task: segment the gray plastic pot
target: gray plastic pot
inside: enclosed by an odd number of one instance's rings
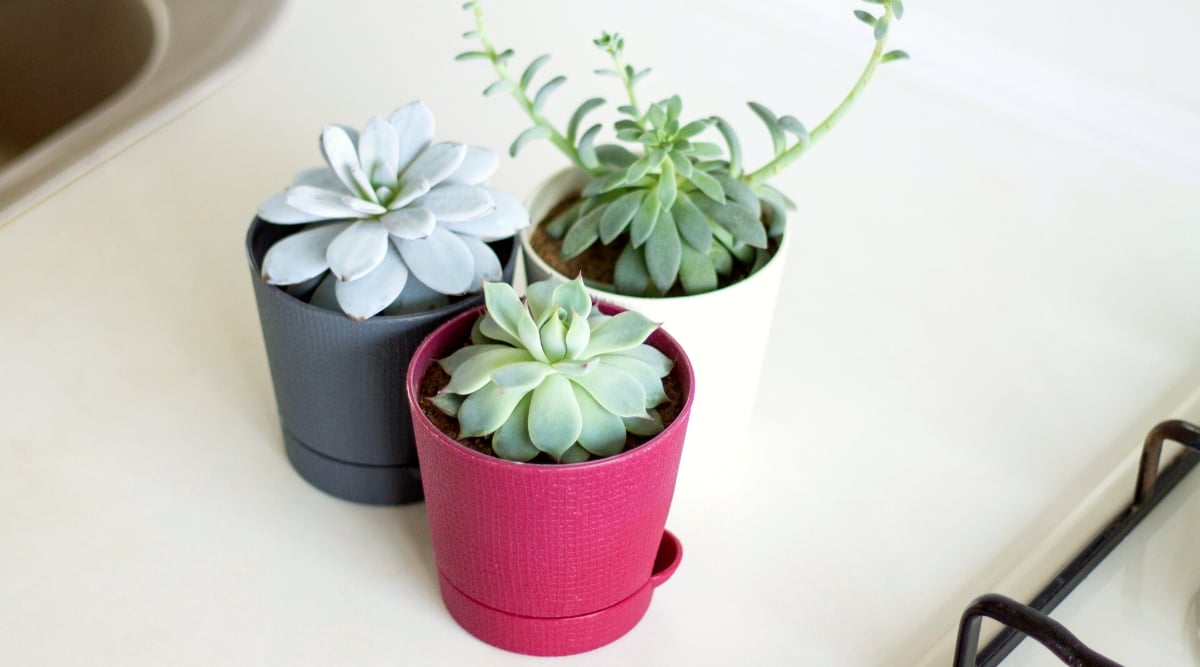
[[[449,305],[425,313],[399,316],[377,316],[358,323],[341,313],[313,306],[260,279],[262,257],[274,242],[298,230],[300,226],[268,224],[255,217],[246,236],[247,254],[287,455],[296,471],[312,485],[339,498],[364,504],[387,505],[421,501],[423,496],[405,387],[405,375],[410,357],[424,338],[444,321],[483,303],[482,294],[471,295]],[[489,244],[504,263],[504,280],[511,282],[519,244],[509,238]]]

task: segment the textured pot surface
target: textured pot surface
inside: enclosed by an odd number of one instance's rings
[[[600,612],[630,598],[648,585],[659,553],[692,404],[694,379],[689,361],[674,339],[659,329],[648,341],[673,359],[685,401],[678,416],[657,438],[615,457],[570,465],[546,465],[509,462],[470,450],[437,430],[413,399],[410,403],[424,481],[433,546],[443,585],[455,589],[445,602],[462,625],[479,637],[494,644],[495,628],[471,627],[472,620],[453,599],[460,595],[499,613],[484,612],[483,617],[502,624],[506,616],[564,620],[544,627],[563,629],[569,618]],[[414,397],[430,365],[464,344],[480,310],[462,314],[432,334],[415,354],[407,379],[410,395]],[[563,644],[550,637],[548,644],[502,647],[528,653],[547,654],[588,650],[616,638],[632,627],[631,623],[613,637],[610,631],[629,617],[627,611],[616,611],[603,624],[609,631],[588,630],[593,640]]]
[[[588,286],[588,291],[598,300],[635,310],[664,325],[686,350],[701,380],[693,424],[693,441],[714,452],[719,445],[744,439],[751,415],[789,245],[786,233],[774,256],[764,267],[745,279],[712,292],[677,297],[649,298],[624,295]],[[568,169],[553,176],[537,189],[526,205],[536,226],[556,205],[582,188],[589,178],[583,171]],[[530,242],[533,226],[521,232],[526,282],[534,282],[551,277],[567,280],[535,253]]]
[[[312,306],[259,279],[261,259],[276,240],[297,230],[298,226],[270,225],[256,218],[247,234],[247,254],[288,456],[302,476],[320,489],[352,501],[376,504],[409,502],[421,499],[420,483],[403,378],[413,352],[427,334],[450,317],[482,304],[482,295],[474,295],[428,313],[400,316],[377,316],[357,323],[342,313]],[[491,244],[505,261],[505,279],[510,281],[515,263],[514,242],[506,240]]]

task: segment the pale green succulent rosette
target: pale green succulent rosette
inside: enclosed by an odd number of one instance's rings
[[[498,154],[488,149],[451,142],[433,143],[434,117],[421,101],[398,108],[389,118],[372,118],[361,133],[339,125],[324,128],[319,145],[327,166],[300,172],[290,187],[262,203],[258,215],[269,223],[307,226],[274,244],[263,259],[262,279],[274,285],[303,285],[328,273],[309,301],[315,305],[341,310],[357,321],[379,314],[415,313],[450,302],[448,297],[479,291],[484,280],[501,280],[502,262],[486,243],[508,237],[529,224],[529,215],[515,198],[485,184],[499,164]]]
[[[484,284],[486,311],[472,332],[472,343],[438,362],[452,379],[433,402],[441,411],[459,420],[461,438],[490,436],[495,455],[508,460],[529,461],[544,453],[557,462],[568,463],[618,454],[625,448],[627,434],[652,437],[663,430],[663,422],[655,408],[668,400],[661,380],[671,372],[674,363],[665,355],[644,342],[659,326],[637,312],[625,311],[612,316],[601,313],[589,297],[580,278],[570,282],[544,281],[529,285],[524,303],[509,284],[499,283]]]

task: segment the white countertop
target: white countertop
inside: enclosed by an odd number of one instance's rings
[[[915,60],[886,67],[841,127],[777,182],[800,204],[750,439],[732,447],[690,436],[668,527],[686,544],[683,564],[634,631],[614,644],[561,664],[946,665],[957,616],[971,598],[992,590],[1026,598],[1041,581],[1011,582],[1013,573],[1057,568],[1052,547],[1089,537],[1087,495],[1127,459],[1146,431],[1200,384],[1200,155],[1200,110],[1186,38],[1200,11],[1157,1],[1133,11],[1070,1],[1052,9],[1026,0],[1014,4],[912,3],[892,42]],[[438,137],[504,148],[525,124],[511,102],[478,94],[491,81],[483,64],[451,62],[470,23],[458,4],[295,1],[253,65],[235,83],[0,229],[0,664],[523,664],[533,661],[485,646],[459,629],[440,604],[423,506],[374,509],[334,500],[304,483],[285,459],[241,239],[257,205],[301,168],[317,164],[316,133],[328,121],[355,125],[419,96],[439,117]],[[752,163],[765,156],[768,140],[742,102],[752,98],[812,124],[845,92],[869,50],[869,34],[844,9],[769,0],[579,3],[521,0],[490,4],[495,39],[524,57],[555,53],[545,71],[573,75],[549,107],[559,119],[595,90],[589,71],[604,64],[589,42],[601,28],[625,32],[629,62],[654,67],[643,97],[683,93],[686,113],[723,115],[736,122]],[[502,165],[495,183],[522,195],[563,163],[547,144]]]

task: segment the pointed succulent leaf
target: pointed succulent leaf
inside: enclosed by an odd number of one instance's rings
[[[715,271],[720,275],[728,275],[731,273],[733,264],[733,257],[725,245],[721,243],[714,243],[710,249],[709,256]]]
[[[287,207],[311,216],[316,220],[355,218],[365,217],[352,203],[354,199],[339,191],[335,191],[304,185],[290,187],[286,192],[284,202]]]
[[[673,205],[676,199],[677,191],[677,185],[675,171],[673,162],[669,160],[665,160],[661,162],[661,171],[658,177],[658,182],[656,188],[656,193],[660,202],[660,206],[664,209],[670,209]]]
[[[665,427],[660,416],[656,410],[650,410],[647,416],[641,417],[629,417],[621,418],[628,432],[635,435],[645,437],[651,437],[662,432]]]
[[[564,338],[566,350],[566,358],[574,360],[580,358],[590,341],[590,326],[587,319],[587,314],[583,311],[574,311],[571,315],[571,320]]]
[[[262,265],[262,277],[265,282],[276,285],[290,285],[303,282],[321,274],[328,268],[326,253],[329,244],[348,227],[350,223],[336,223],[306,229],[286,237],[272,245],[264,257]]]
[[[477,356],[487,352],[504,349],[512,349],[507,346],[499,344],[481,344],[477,343],[460,348],[447,357],[436,361],[447,374],[454,375],[463,363]]]
[[[533,100],[532,107],[534,113],[541,111],[548,100],[550,95],[565,83],[567,77],[563,76],[557,76],[546,83],[538,90]]]
[[[494,432],[505,423],[525,394],[503,390],[492,383],[488,383],[465,399],[459,409],[458,418],[460,426],[459,437],[468,437],[483,436]]]
[[[567,133],[566,135],[568,142],[574,143],[577,136],[578,129],[581,124],[583,119],[587,114],[605,103],[604,98],[594,97],[586,100],[578,106],[570,118],[567,127]]]
[[[610,244],[626,229],[641,203],[645,193],[640,190],[633,190],[623,194],[609,205],[605,210],[599,226],[599,233],[601,241],[606,245]]]
[[[631,222],[630,239],[633,247],[640,248],[652,234],[660,214],[660,203],[656,193],[647,191]]]
[[[679,272],[681,249],[681,242],[672,217],[669,210],[662,210],[653,231],[646,243],[644,253],[647,269],[654,284],[660,293],[666,294],[675,282]]]
[[[581,416],[581,428],[578,438],[579,445],[592,454],[603,457],[615,455],[624,449],[626,438],[626,429],[622,418],[606,410],[586,391],[576,384],[571,385]]]
[[[679,280],[685,292],[689,294],[696,294],[715,290],[718,286],[717,274],[711,258],[707,253],[698,251],[686,243],[681,248],[681,258],[679,272]]]
[[[607,207],[602,206],[594,209],[576,221],[567,232],[563,240],[562,253],[563,259],[570,259],[581,254],[594,244],[599,237],[599,223]]]
[[[494,374],[512,365],[527,362],[536,363],[526,350],[504,346],[495,346],[500,349],[490,349],[466,359],[455,369],[447,386],[443,389],[443,393],[468,394],[478,391],[490,382]],[[507,388],[497,384],[502,389]]]
[[[518,328],[518,322],[525,309],[512,286],[504,283],[486,283],[484,287],[485,306],[488,314],[500,328],[515,339],[519,337]]]
[[[569,281],[563,282],[556,286],[552,294],[552,301],[554,305],[562,309],[567,313],[576,313],[587,314],[592,308],[593,304],[581,276]]]
[[[402,183],[399,191],[388,205],[388,210],[398,210],[409,204],[413,201],[429,192],[431,188],[430,182],[424,178],[405,178]]]
[[[471,185],[480,185],[487,181],[495,172],[499,165],[499,156],[496,152],[486,148],[474,146],[467,146],[466,152],[462,161],[456,170],[441,182]]]
[[[636,378],[621,369],[601,363],[591,372],[585,375],[571,378],[570,381],[586,390],[604,409],[620,417],[644,416],[646,412],[645,403],[645,392]]]
[[[740,179],[731,178],[723,174],[716,174],[715,177],[721,185],[729,201],[746,209],[756,219],[761,217],[761,207],[759,198],[753,188]]]
[[[631,244],[625,247],[614,266],[614,286],[619,293],[633,295],[643,295],[648,287],[650,280],[642,252]]]
[[[663,128],[667,122],[667,111],[662,102],[653,104],[648,108],[647,118],[652,125],[657,128]]]
[[[495,203],[487,190],[479,186],[443,183],[431,189],[430,192],[412,202],[411,206],[418,207],[430,211],[439,220],[450,222],[459,222],[479,218],[495,209]]]
[[[685,178],[689,178],[693,172],[694,166],[687,156],[676,149],[667,154],[671,162],[672,162],[677,173]]]
[[[583,200],[579,200],[574,203],[548,221],[541,223],[541,226],[550,237],[556,239],[561,239],[566,232],[567,227],[578,218],[583,204]]]
[[[463,401],[465,397],[455,394],[440,394],[429,398],[430,402],[444,414],[452,417],[456,417]]]
[[[666,355],[648,343],[642,344],[619,352],[623,356],[636,359],[651,368],[658,377],[665,377],[674,369],[674,362]]]
[[[432,112],[424,103],[417,101],[399,108],[389,117],[389,121],[397,132],[399,142],[398,157],[398,163],[401,169],[408,167],[413,160],[431,144],[435,129],[435,122]]]
[[[691,197],[683,196],[677,198],[675,204],[671,210],[676,227],[683,240],[694,249],[703,254],[707,253],[712,243],[712,233],[710,229],[708,220],[692,201]]]
[[[498,457],[513,461],[529,461],[537,457],[540,452],[530,439],[528,427],[531,396],[526,394],[518,403],[508,418],[500,428],[495,431],[492,440],[493,450]]]
[[[415,158],[402,175],[402,183],[407,184],[409,181],[423,179],[434,187],[455,172],[465,159],[467,151],[467,145],[460,143],[445,142],[431,145]]]
[[[676,134],[677,139],[689,139],[700,134],[712,124],[712,119],[704,119],[691,122],[681,128]]]
[[[489,59],[487,52],[476,50],[466,51],[458,53],[454,56],[455,61],[466,61],[476,59]]]
[[[327,126],[323,131],[321,141],[322,149],[330,167],[349,191],[369,201],[375,201],[374,189],[370,184],[359,160],[357,149],[347,132],[341,126]]]
[[[392,239],[412,273],[424,284],[444,294],[462,294],[472,290],[475,273],[472,253],[457,235],[437,225],[428,238],[418,240]]]
[[[377,116],[369,120],[360,138],[358,150],[363,169],[365,170],[371,187],[387,187],[394,191],[397,186],[397,175],[400,169],[399,158],[399,137],[392,125],[382,117]]]
[[[735,204],[718,204],[705,197],[693,197],[693,201],[708,218],[729,232],[737,240],[754,247],[763,248],[767,247],[767,239],[766,230],[760,219],[743,206]]]
[[[877,23],[877,18],[869,12],[864,10],[854,10],[855,17],[868,25],[873,26]]]
[[[276,224],[304,224],[329,219],[327,215],[309,213],[295,208],[287,203],[288,191],[284,190],[274,195],[261,204],[257,213],[259,217],[268,222]]]
[[[881,63],[886,63],[901,60],[909,59],[910,57],[908,53],[902,50],[893,50],[884,54],[881,58]]]
[[[433,231],[437,221],[433,213],[423,208],[411,207],[388,212],[380,217],[380,221],[389,234],[403,239],[420,239],[428,237]]]
[[[623,147],[615,144],[605,144],[596,147],[596,153],[601,163],[620,169],[627,167],[637,160],[637,156]]]
[[[587,199],[615,190],[625,185],[626,175],[625,171],[618,171],[591,181],[582,191],[581,196]]]
[[[890,26],[890,22],[885,16],[874,23],[873,35],[875,40],[878,41],[885,39],[888,33]]]
[[[540,328],[556,313],[553,301],[553,296],[556,286],[554,282],[549,280],[543,280],[529,284],[526,289],[525,299],[535,323]]]
[[[388,251],[388,233],[379,222],[363,220],[353,223],[332,240],[326,249],[326,259],[331,271],[343,281],[357,280],[373,270],[382,262]]]
[[[532,393],[529,420],[529,432],[532,441],[538,449],[548,454],[557,460],[577,441],[582,428],[582,417],[569,380],[560,375],[549,375]]]
[[[503,274],[503,268],[499,259],[494,250],[476,236],[454,233],[458,238],[469,250],[473,258],[474,275],[471,281],[471,285],[468,291],[475,294],[480,291],[484,282],[493,282],[502,280]]]
[[[691,183],[712,202],[724,204],[725,199],[725,194],[723,189],[719,182],[712,176],[698,169],[687,178]],[[699,198],[693,197],[694,202]]]
[[[904,14],[904,6],[902,0],[892,0],[892,7],[894,15],[897,20],[902,19]]]
[[[509,151],[510,157],[516,157],[519,152],[524,146],[533,141],[550,137],[551,133],[549,129],[540,125],[536,125],[525,130],[517,137],[511,145]]]
[[[473,340],[477,343],[481,342],[496,341],[502,342],[519,348],[522,344],[518,336],[514,334],[510,334],[501,327],[491,313],[488,313],[478,321],[478,336],[474,335],[476,333],[473,329]]]
[[[560,318],[556,316],[548,317],[545,322],[538,325],[541,345],[549,363],[553,364],[563,360],[567,353],[565,338],[566,326]]]
[[[542,383],[544,379],[555,371],[550,365],[537,361],[526,361],[507,364],[493,373],[491,379],[496,385],[507,391],[513,391],[524,393],[531,391]]]
[[[527,308],[523,308],[517,322],[518,337],[522,347],[532,355],[535,360],[542,362],[548,362],[549,360],[542,346],[539,330]]]
[[[590,340],[582,356],[586,358],[592,358],[600,355],[632,348],[642,343],[658,328],[657,324],[635,311],[624,311],[606,319],[592,328]]]
[[[360,278],[350,281],[338,281],[335,286],[336,299],[343,312],[356,321],[362,321],[379,313],[389,306],[400,294],[408,280],[409,272],[396,250],[389,245],[385,257],[376,268]]]
[[[628,167],[625,171],[625,184],[631,184],[635,183],[647,175],[654,166],[652,155],[646,155]]]
[[[657,374],[653,368],[639,359],[619,353],[602,355],[599,359],[602,365],[611,366],[618,368],[628,373],[639,381],[646,395],[645,408],[652,408],[666,401],[667,397],[664,389],[661,375]]]

